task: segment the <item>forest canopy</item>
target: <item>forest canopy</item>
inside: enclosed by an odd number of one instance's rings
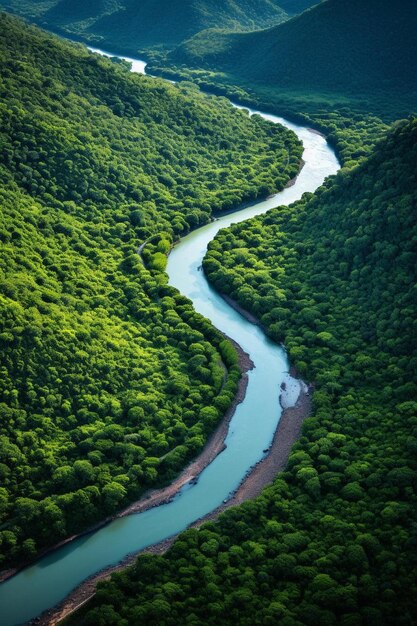
[[[278,24],[288,18],[287,12],[274,0],[120,0],[116,2],[109,0],[0,0],[0,7],[34,21],[40,25],[59,32],[64,35],[79,38],[92,44],[109,46],[114,50],[135,55],[139,49],[154,48],[171,48],[205,28],[227,28],[233,30],[250,30],[269,27]],[[285,0],[296,13],[307,4],[312,4],[312,0]]]
[[[223,210],[283,187],[297,172],[302,148],[294,134],[233,108],[224,100],[204,96],[193,86],[171,86],[157,79],[131,75],[127,63],[113,63],[3,14],[0,18],[0,179],[1,230],[0,293],[1,315],[0,528],[1,566],[31,559],[41,549],[83,529],[133,500],[150,486],[170,480],[202,446],[234,396],[239,373],[221,334],[205,319],[195,313],[190,302],[167,284],[164,259],[176,237],[211,219],[212,210]],[[146,241],[146,268],[136,251]],[[271,163],[266,171],[264,157]]]
[[[414,0],[403,0],[394,4],[391,0],[325,0],[308,11],[272,28],[248,33],[227,32],[223,29],[205,30],[184,42],[168,55],[168,65],[184,63],[188,67],[207,68],[229,73],[233,79],[228,82],[244,80],[255,88],[259,84],[312,95],[316,93],[343,94],[346,98],[364,96],[372,100],[376,96],[385,94],[386,99],[404,96],[411,93],[416,103],[417,55],[415,36],[417,25],[417,16]]]
[[[162,626],[193,624],[251,626],[255,625],[312,626],[413,625],[416,619],[417,523],[417,416],[415,372],[417,365],[416,327],[417,189],[417,118],[397,123],[361,164],[330,179],[314,196],[307,194],[292,207],[278,207],[261,216],[219,232],[211,244],[203,268],[213,285],[256,315],[273,338],[284,342],[300,374],[315,385],[313,417],[306,419],[301,437],[290,455],[288,466],[257,499],[224,512],[217,521],[183,532],[164,556],[140,555],[135,566],[100,584],[96,596],[70,623],[126,625],[158,623]]]

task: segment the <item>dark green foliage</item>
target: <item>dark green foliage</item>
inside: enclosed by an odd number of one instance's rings
[[[149,486],[168,480],[199,450],[221,414],[226,400],[236,391],[238,377],[231,347],[209,322],[194,312],[190,302],[166,284],[165,259],[173,238],[209,220],[212,209],[228,208],[240,199],[253,198],[278,180],[264,171],[263,156],[269,154],[278,172],[288,152],[295,164],[302,150],[294,135],[232,109],[226,102],[204,97],[194,88],[168,86],[158,80],[130,75],[125,65],[115,64],[3,15],[0,21],[1,80],[0,85],[0,185],[1,227],[0,298],[1,314],[0,337],[1,368],[0,387],[0,533],[2,564],[31,558],[39,549],[82,529],[125,504]],[[149,238],[144,250],[146,269],[137,253],[138,245]],[[282,186],[293,173],[280,173]],[[239,188],[233,198],[222,189]],[[189,356],[199,354],[198,368]]]
[[[88,31],[118,46],[135,50],[141,47],[172,47],[203,29],[211,27],[218,27],[232,29],[250,29],[271,26],[286,19],[286,13],[269,0],[208,0],[140,0],[127,1],[124,8],[116,13],[96,21]]]
[[[250,33],[234,33],[206,31],[186,42],[170,55],[170,60],[176,64],[182,62],[189,66],[205,67],[229,72],[238,79],[306,93],[306,91],[355,96],[365,94],[372,98],[379,94],[398,97],[411,91],[417,101],[417,49],[415,42],[417,27],[417,8],[414,0],[405,0],[395,3],[390,0],[328,0],[285,23],[268,30]]]
[[[182,67],[168,68],[164,66],[166,59],[156,57],[148,65],[150,73],[163,76],[169,79],[191,81],[207,92],[229,97],[233,101],[259,110],[268,111],[307,126],[311,126],[325,134],[327,139],[334,147],[342,163],[346,165],[355,164],[369,153],[375,143],[387,129],[386,121],[391,121],[398,118],[398,113],[402,114],[410,110],[404,103],[382,100],[378,102],[374,101],[371,107],[367,101],[362,102],[338,97],[331,98],[309,93],[301,94],[255,84],[231,83],[232,77],[207,70],[195,70]],[[370,113],[374,109],[378,114]]]
[[[356,161],[367,153],[385,127],[381,121],[391,123],[417,109],[417,56],[415,42],[417,27],[417,8],[412,0],[399,3],[353,0],[327,0],[296,18],[275,28],[256,33],[232,33],[214,29],[203,31],[168,54],[150,51],[149,72],[167,77],[192,81],[208,92],[227,96],[244,104],[277,113],[321,130],[335,147],[342,162]]]
[[[106,613],[109,624],[152,624],[164,626],[191,624],[261,626],[374,625],[413,625],[417,618],[417,497],[417,414],[415,374],[417,363],[416,329],[417,187],[417,118],[398,123],[360,166],[340,172],[314,196],[308,195],[293,206],[275,209],[262,216],[220,232],[211,245],[204,267],[211,280],[259,317],[274,338],[285,341],[293,361],[304,376],[315,381],[314,414],[304,424],[303,432],[290,457],[288,467],[258,499],[222,513],[219,521],[182,534],[165,556],[141,556],[134,567],[101,584],[93,604],[85,609],[85,623],[94,624]],[[73,623],[81,624],[79,614]]]
[[[264,28],[280,23],[288,17],[276,1],[269,0],[123,0],[119,3],[114,0],[52,0],[41,2],[26,0],[1,0],[0,6],[34,20],[43,25],[72,36],[81,37],[87,41],[109,46],[114,50],[135,54],[140,49],[150,47],[172,47],[203,29],[213,27],[226,28],[233,30]]]
[[[314,381],[332,371],[339,385],[351,384],[352,368],[343,365],[338,355],[332,367],[329,360],[338,345],[345,348],[355,362],[355,371],[359,370],[367,384],[370,366],[377,360],[377,379],[386,360],[413,356],[414,293],[411,287],[415,278],[415,157],[417,142],[417,121],[397,123],[388,136],[362,164],[342,172],[311,199],[307,198],[290,209],[275,209],[266,216],[219,234],[211,244],[204,265],[209,277],[222,292],[227,284],[227,291],[260,318],[274,338],[285,342],[298,366]],[[409,401],[408,373],[403,362],[395,377],[399,389],[394,393],[404,401]],[[349,309],[349,324],[341,321],[347,314]],[[322,373],[323,357],[326,362],[326,371]],[[357,385],[361,377],[356,373],[354,377]],[[313,352],[315,359],[305,358]],[[398,377],[401,370],[405,378]]]
[[[110,62],[77,46],[69,47],[64,43],[40,34],[40,46],[34,49],[30,40],[7,27],[3,32],[2,98],[18,97],[21,105],[2,109],[2,126],[6,135],[3,162],[13,168],[14,176],[29,192],[47,199],[49,195],[82,204],[95,219],[106,211],[114,215],[116,201],[121,214],[118,221],[132,222],[140,236],[145,237],[152,232],[152,224],[156,219],[177,235],[209,220],[212,210],[230,209],[230,199],[220,198],[219,189],[235,190],[234,204],[271,192],[259,189],[270,183],[270,173],[265,171],[263,158],[276,158],[277,150],[292,150],[297,138],[258,118],[249,121],[245,113],[232,114],[230,105],[217,99],[210,101],[191,86],[173,87],[149,78],[129,75],[126,68],[115,64],[112,72]],[[47,148],[49,170],[46,176],[44,160]],[[65,51],[72,50],[70,58],[65,60]],[[6,146],[13,140],[17,146]],[[118,227],[125,230],[129,223]]]

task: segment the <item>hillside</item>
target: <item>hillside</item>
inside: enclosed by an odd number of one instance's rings
[[[140,49],[151,47],[171,47],[192,36],[203,29],[213,27],[234,30],[265,28],[281,22],[288,18],[287,14],[272,0],[186,0],[123,0],[119,2],[112,0],[103,0],[99,2],[74,0],[47,0],[40,2],[25,0],[1,0],[0,7],[31,19],[50,29],[54,29],[71,36],[80,37],[97,45],[107,46],[114,50],[135,54]]]
[[[108,41],[118,41],[124,48],[133,44],[137,47],[149,47],[157,45],[171,46],[188,38],[203,29],[213,27],[232,29],[251,29],[265,27],[283,21],[287,17],[285,13],[268,0],[245,0],[241,2],[218,0],[166,0],[162,2],[154,0],[149,0],[145,2],[130,2],[124,10],[95,22],[94,27],[88,30]]]
[[[397,3],[385,0],[327,0],[310,10],[278,26],[262,31],[247,33],[231,33],[213,30],[202,32],[181,45],[168,56],[168,65],[184,64],[188,67],[201,67],[228,73],[229,82],[243,81],[256,89],[259,84],[275,88],[302,93],[338,93],[349,97],[363,94],[368,96],[381,95],[398,98],[414,93],[414,103],[417,103],[417,49],[415,42],[417,27],[417,12],[414,0],[403,0]]]
[[[230,295],[259,318],[275,340],[284,341],[300,373],[315,384],[313,416],[305,421],[302,437],[293,449],[287,468],[258,499],[223,513],[217,523],[207,523],[199,530],[186,530],[163,556],[141,555],[134,567],[99,585],[97,597],[68,623],[147,624],[156,622],[162,626],[193,624],[249,626],[275,624],[286,626],[349,625],[412,626],[417,619],[416,488],[417,414],[415,373],[417,364],[415,283],[416,279],[417,231],[415,216],[417,203],[417,118],[397,123],[361,165],[338,174],[314,196],[309,194],[293,206],[274,209],[267,214],[219,232],[204,262],[205,272],[216,287]]]
[[[83,46],[69,44],[5,15],[0,15],[0,174],[1,238],[0,285],[1,324],[0,529],[1,565],[33,558],[39,549],[85,528],[129,502],[150,486],[170,479],[197,452],[233,398],[239,374],[233,349],[206,319],[196,315],[188,301],[167,284],[163,271],[172,239],[209,220],[213,209],[226,208],[283,186],[297,171],[301,148],[294,134],[233,109],[226,101],[202,96],[195,88],[176,87],[151,78],[129,74],[129,67],[92,54]],[[146,269],[137,254],[138,246],[150,238],[144,249]],[[264,155],[272,162],[272,171],[264,171]]]

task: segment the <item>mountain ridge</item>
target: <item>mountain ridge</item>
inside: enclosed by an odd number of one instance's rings
[[[174,64],[184,63],[189,67],[209,67],[214,70],[225,71],[236,77],[258,84],[265,84],[306,91],[310,89],[335,91],[351,94],[364,93],[374,90],[384,92],[406,91],[417,82],[417,50],[415,44],[415,34],[417,30],[417,14],[413,0],[404,0],[396,6],[388,0],[327,0],[280,25],[261,31],[248,33],[202,32],[182,44],[169,54],[167,59]]]
[[[69,36],[81,37],[93,43],[104,42],[118,50],[124,50],[134,54],[140,49],[151,47],[171,47],[192,36],[200,30],[210,27],[253,30],[281,22],[288,18],[287,13],[272,0],[245,0],[238,2],[234,0],[138,0],[102,0],[98,3],[91,0],[54,0],[38,3],[25,0],[1,0],[0,7],[36,21],[41,26],[57,30]]]

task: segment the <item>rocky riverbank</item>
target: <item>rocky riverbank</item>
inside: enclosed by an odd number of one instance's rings
[[[273,481],[277,473],[285,469],[292,446],[299,437],[303,421],[311,414],[311,389],[300,380],[300,394],[294,406],[284,409],[277,427],[273,440],[266,456],[253,467],[243,480],[231,498],[225,503],[207,515],[193,523],[190,527],[200,527],[205,521],[217,519],[218,515],[231,506],[238,505],[247,500],[255,498],[261,493],[262,489]],[[130,555],[119,564],[105,569],[85,581],[66,598],[62,603],[33,622],[41,626],[54,626],[83,605],[88,600],[94,595],[96,586],[99,581],[107,579],[115,572],[133,564],[139,553]],[[159,503],[157,492],[154,499],[136,503],[124,511],[122,515],[156,506],[166,501],[166,497],[173,497],[177,491],[169,491],[169,496],[165,491],[165,496],[159,495],[163,499]],[[228,421],[226,425],[222,423],[213,435],[206,447],[215,446],[208,453],[208,457],[217,449],[227,433]],[[162,554],[170,547],[176,537],[175,536],[146,549],[142,552]],[[183,485],[188,480],[183,480],[187,475],[189,480],[198,465],[199,459],[195,460],[181,475],[177,480]],[[222,440],[220,434],[225,426],[225,433]],[[242,358],[247,359],[247,355],[242,352]],[[232,419],[230,414],[224,421]],[[240,402],[236,397],[236,406]]]

